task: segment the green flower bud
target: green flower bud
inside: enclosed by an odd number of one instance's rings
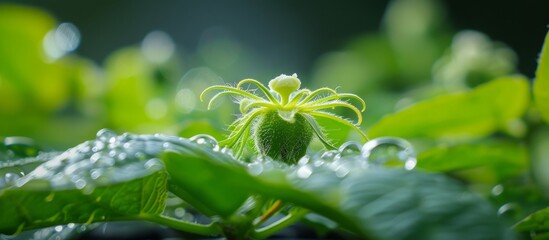
[[[268,156],[274,159],[280,160],[289,164],[295,164],[300,158],[306,154],[307,148],[312,140],[313,134],[313,130],[305,118],[299,113],[293,115],[293,121],[289,121],[281,116],[277,110],[266,112],[254,125],[255,146],[260,154]]]

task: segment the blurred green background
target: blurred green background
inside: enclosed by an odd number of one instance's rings
[[[233,83],[245,78],[256,78],[264,83],[280,74],[298,73],[305,86],[311,88],[326,86],[361,95],[368,104],[363,127],[367,129],[385,114],[394,112],[420,100],[446,93],[466,90],[497,77],[518,73],[533,77],[538,53],[549,21],[548,4],[544,1],[438,1],[434,0],[352,1],[336,4],[332,1],[156,1],[32,1],[0,1],[0,137],[13,136],[30,137],[46,148],[63,149],[94,137],[95,131],[106,127],[121,132],[178,134],[187,137],[200,133],[207,133],[222,139],[224,127],[234,118],[235,109],[228,100],[211,111],[205,111],[205,104],[199,102],[198,95],[207,85]],[[331,134],[342,141],[349,138],[348,132],[335,130]]]

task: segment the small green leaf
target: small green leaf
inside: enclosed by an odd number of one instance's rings
[[[530,215],[515,225],[515,229],[520,232],[539,231],[545,232],[549,231],[549,208],[545,208],[545,209],[540,210]]]
[[[526,110],[529,102],[529,83],[525,77],[507,77],[497,79],[482,85],[468,92],[442,96],[413,105],[401,111],[385,117],[370,129],[369,134],[371,138],[382,136],[415,137],[432,137],[436,138],[451,137],[478,137],[490,134],[498,130],[507,129],[510,122],[522,116]]]
[[[536,75],[536,79],[534,83],[534,96],[536,104],[546,122],[549,122],[549,33],[546,37],[545,41],[539,61],[537,70]]]
[[[528,153],[525,147],[517,143],[498,141],[491,142],[471,143],[452,146],[447,146],[437,147],[421,153],[418,157],[417,167],[428,171],[439,172],[448,172],[487,166],[492,168],[497,172],[500,177],[507,177],[523,173],[528,169],[529,163]]]

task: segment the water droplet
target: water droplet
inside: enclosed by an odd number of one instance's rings
[[[96,141],[94,145],[91,150],[94,152],[98,152],[104,149],[105,145],[104,143],[100,141]]]
[[[84,179],[80,178],[79,178],[74,181],[73,180],[74,186],[78,189],[82,189],[86,187],[87,183]]]
[[[146,156],[143,152],[136,152],[134,155],[134,157],[138,159],[139,160],[143,160],[147,157]]]
[[[252,175],[256,176],[260,175],[263,171],[263,164],[261,162],[257,161],[248,164],[248,172]]]
[[[170,149],[172,147],[170,143],[166,142],[167,143],[163,143],[162,147],[166,149]]]
[[[117,160],[125,160],[127,158],[127,154],[125,152],[121,152],[123,153],[118,154],[117,158],[119,159]]]
[[[378,166],[384,165],[387,166],[403,166],[407,170],[412,170],[416,165],[417,161],[415,152],[411,144],[407,141],[401,138],[387,137],[381,137],[383,138],[378,138],[368,141],[362,148],[362,155],[371,165]]]
[[[118,140],[122,143],[124,143],[130,141],[132,139],[132,135],[128,133],[125,133],[121,134],[118,138]]]
[[[85,154],[87,154],[91,149],[89,142],[84,143],[86,144],[81,145],[78,149],[79,152]]]
[[[183,218],[185,216],[186,212],[186,210],[184,208],[180,207],[176,208],[174,211],[174,215],[178,218]]]
[[[320,158],[324,161],[334,161],[338,155],[339,153],[339,151],[335,150],[330,150],[323,153]]]
[[[115,132],[109,129],[102,129],[98,131],[96,135],[97,140],[107,143],[107,142],[111,142],[111,139],[115,139],[117,135]]]
[[[351,168],[348,167],[347,164],[339,164],[334,170],[336,176],[342,178],[346,176],[350,173],[351,169]]]
[[[87,226],[85,225],[80,225],[79,230],[83,232],[87,230]]]
[[[76,224],[74,223],[71,223],[67,224],[67,227],[70,228],[75,228],[76,226]]]
[[[113,150],[111,150],[110,152],[109,150],[108,156],[111,157],[115,157],[117,155],[117,151]]]
[[[0,170],[0,180],[0,188],[4,188],[9,186],[14,185],[17,180],[24,176],[24,174],[22,170],[16,167],[12,167]]]
[[[103,172],[103,169],[98,168],[96,169],[92,169],[90,172],[90,177],[95,180],[102,176]]]
[[[190,141],[194,142],[199,145],[204,146],[217,151],[219,148],[218,143],[215,138],[209,135],[205,134],[199,134],[194,136],[189,139]]]
[[[153,171],[162,169],[163,168],[163,164],[162,161],[156,158],[153,158],[145,162],[144,167],[147,169],[153,170]]]
[[[362,146],[361,144],[354,142],[350,141],[341,145],[338,150],[340,156],[359,155],[360,155]]]
[[[305,165],[300,167],[299,167],[296,172],[297,177],[304,179],[310,177],[313,172],[311,167],[307,165]]]
[[[309,163],[310,157],[306,155],[302,157],[301,157],[298,162],[297,164],[301,166],[303,165],[307,165],[305,164]]]
[[[502,194],[504,190],[504,187],[500,184],[499,184],[495,186],[491,189],[491,194],[494,196],[498,196]]]
[[[517,216],[521,210],[519,205],[515,203],[507,203],[503,205],[498,209],[497,214],[500,216],[508,216],[510,217]]]
[[[230,156],[233,157],[234,157],[234,153],[233,153],[232,149],[225,147],[223,147],[220,151],[220,152]]]
[[[94,153],[90,158],[91,163],[93,164],[97,162],[101,157],[101,154],[99,153]]]
[[[109,157],[103,157],[98,161],[98,165],[104,167],[110,167],[115,165],[115,160],[113,158]]]
[[[63,226],[59,225],[57,226],[55,226],[54,230],[57,232],[61,232],[63,230]]]
[[[91,161],[80,161],[73,163],[65,167],[64,171],[65,175],[73,175],[73,174],[78,172],[82,169],[89,167],[92,163]]]

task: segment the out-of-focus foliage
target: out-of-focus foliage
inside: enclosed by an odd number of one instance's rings
[[[433,68],[433,80],[445,90],[450,92],[464,90],[471,88],[499,77],[509,75],[515,72],[516,59],[514,52],[500,43],[491,42],[488,37],[478,32],[467,30],[456,34],[448,51],[436,64]]]
[[[209,85],[224,83],[222,78],[211,69],[219,69],[231,76],[237,75],[229,67],[235,65],[238,55],[242,61],[246,59],[242,50],[226,53],[224,58],[218,58],[218,50],[225,49],[215,40],[202,45],[199,56],[182,59],[176,45],[165,32],[155,31],[147,35],[139,46],[131,46],[113,52],[106,60],[103,68],[84,58],[71,53],[78,45],[80,38],[77,27],[69,23],[58,23],[53,17],[38,9],[13,5],[0,5],[0,73],[0,94],[4,100],[0,102],[0,136],[25,136],[33,138],[49,147],[64,148],[75,142],[89,138],[98,129],[106,126],[124,131],[143,132],[165,132],[189,137],[197,133],[196,123],[211,129],[205,132],[221,138],[223,134],[222,130],[231,119],[232,107],[229,103],[215,106],[216,112],[206,112],[196,95]],[[183,68],[185,61],[211,64],[212,67]]]
[[[370,137],[391,136],[396,136],[409,138],[418,137],[447,138],[466,138],[486,136],[497,130],[506,130],[512,122],[523,116],[528,106],[530,98],[528,80],[522,77],[508,77],[494,80],[478,87],[469,92],[445,95],[413,105],[397,113],[385,117],[369,130]],[[522,128],[517,130],[512,129],[508,131],[521,133]]]
[[[83,139],[101,125],[101,116],[97,116],[97,110],[102,107],[97,105],[95,101],[100,93],[101,78],[96,66],[87,60],[72,56],[55,59],[46,50],[48,36],[58,36],[58,43],[70,41],[71,32],[67,32],[67,26],[58,25],[52,17],[40,10],[17,6],[7,5],[0,5],[0,57],[0,95],[2,99],[0,103],[0,136],[23,135],[35,138],[40,142],[46,142],[53,146],[63,145],[67,138],[76,139]],[[61,132],[70,132],[70,135],[57,134]]]
[[[549,122],[549,47],[547,43],[549,42],[549,33],[545,40],[545,44],[542,50],[541,56],[540,56],[538,68],[536,73],[536,77],[534,85],[534,96],[538,107],[542,115],[546,122]]]

